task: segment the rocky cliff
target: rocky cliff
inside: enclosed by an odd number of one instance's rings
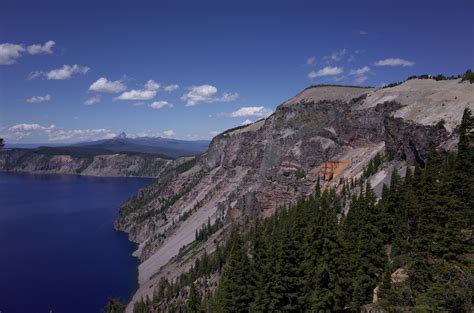
[[[123,205],[115,227],[128,233],[131,240],[140,243],[136,255],[143,261],[139,267],[139,289],[131,302],[146,296],[151,296],[160,278],[164,276],[172,279],[188,268],[195,257],[204,251],[212,252],[215,242],[220,241],[222,229],[216,232],[204,244],[194,245],[195,233],[206,223],[214,224],[218,220],[229,226],[236,221],[245,223],[255,217],[271,215],[277,208],[313,191],[318,177],[327,173],[328,165],[334,166],[325,184],[337,186],[340,181],[360,176],[369,161],[378,153],[383,152],[389,157],[390,162],[371,178],[373,186],[381,185],[393,167],[415,162],[423,163],[429,146],[450,149],[458,139],[456,130],[465,107],[474,108],[474,85],[458,80],[437,81],[429,79],[413,79],[397,86],[388,88],[368,88],[325,86],[314,86],[306,89],[293,98],[281,104],[273,115],[256,123],[224,132],[213,139],[207,152],[199,157],[171,171]]]
[[[41,151],[26,149],[12,149],[0,151],[0,170],[3,171],[58,174],[70,174],[94,176],[133,176],[156,177],[158,176],[169,168],[173,167],[176,162],[151,155],[143,154],[124,154],[124,153],[96,155],[74,155],[57,153],[51,154],[49,150]]]

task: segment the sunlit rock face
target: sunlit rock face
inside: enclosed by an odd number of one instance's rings
[[[256,123],[227,131],[215,137],[212,141],[207,152],[180,168],[174,167],[168,171],[152,185],[146,188],[122,207],[120,216],[116,223],[118,229],[128,232],[130,239],[140,243],[136,254],[142,261],[139,270],[140,287],[132,302],[152,293],[159,279],[164,276],[172,279],[189,267],[193,257],[187,262],[178,262],[176,256],[182,248],[195,240],[195,231],[210,220],[223,219],[226,226],[238,221],[245,223],[259,216],[270,216],[278,208],[312,192],[321,173],[323,163],[330,160],[339,161],[343,166],[337,168],[337,172],[323,184],[337,186],[340,181],[360,176],[367,163],[378,153],[382,152],[389,156],[391,161],[371,180],[377,185],[383,184],[392,169],[406,161],[410,164],[423,163],[429,147],[434,146],[449,150],[457,140],[457,129],[465,107],[474,108],[474,85],[458,80],[437,81],[413,79],[392,88],[372,88],[315,86],[306,89],[278,107],[274,114]],[[211,238],[218,241],[223,236],[220,232]],[[211,253],[214,245],[209,242],[205,247]]]

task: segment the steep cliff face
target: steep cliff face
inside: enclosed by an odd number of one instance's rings
[[[42,153],[37,153],[31,150],[23,149],[8,150],[0,151],[0,170],[5,171],[21,172],[40,173],[73,174],[95,176],[138,176],[157,177],[164,171],[173,164],[173,161],[167,160],[149,155],[138,155],[116,154],[88,156],[54,155]]]
[[[140,244],[136,254],[143,261],[139,268],[140,289],[136,293],[132,302],[144,296],[151,296],[160,277],[165,276],[172,279],[188,266],[192,256],[187,257],[187,262],[175,256],[183,254],[182,248],[195,241],[195,232],[205,224],[224,219],[226,225],[239,220],[244,222],[257,216],[269,216],[279,207],[313,191],[318,177],[322,174],[324,161],[337,161],[337,168],[325,184],[337,185],[340,180],[359,176],[370,159],[384,150],[394,161],[423,162],[428,146],[451,147],[450,142],[456,141],[456,127],[460,121],[465,106],[474,107],[474,85],[456,80],[445,81],[423,80],[414,79],[392,88],[314,87],[307,89],[278,107],[275,113],[266,119],[248,126],[228,131],[214,138],[207,152],[179,170],[173,170],[126,203],[122,208],[120,216],[116,223],[116,228],[128,232],[130,238]],[[212,251],[214,244],[209,240],[200,250]],[[376,181],[383,182],[383,172]],[[218,239],[219,235],[215,234],[211,240]]]

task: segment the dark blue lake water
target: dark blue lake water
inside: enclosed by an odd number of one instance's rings
[[[137,287],[137,270],[138,260],[130,256],[136,246],[128,241],[125,234],[114,231],[113,222],[117,215],[120,204],[144,186],[150,183],[151,179],[121,178],[100,178],[59,175],[39,175],[0,173],[0,313],[49,313],[51,309],[56,313],[91,313],[100,312],[109,297],[129,298]]]

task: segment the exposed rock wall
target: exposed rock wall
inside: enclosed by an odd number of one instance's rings
[[[182,172],[172,171],[123,206],[115,228],[128,232],[130,239],[140,243],[136,254],[143,261],[139,268],[139,288],[132,301],[151,295],[160,277],[166,276],[172,279],[189,264],[179,263],[175,257],[183,247],[194,241],[194,233],[209,219],[213,221],[219,216],[224,216],[227,224],[260,216],[269,216],[279,207],[313,191],[323,162],[330,160],[349,160],[351,164],[328,184],[336,184],[340,179],[360,176],[366,163],[378,152],[387,151],[396,161],[423,162],[429,146],[446,147],[446,143],[456,141],[456,127],[460,122],[462,112],[466,106],[474,108],[474,85],[457,81],[427,83],[414,80],[393,88],[375,89],[369,88],[329,87],[309,88],[279,106],[274,114],[262,121],[221,134],[213,139],[207,152],[196,159],[192,167]],[[434,100],[433,94],[443,95],[443,101]],[[446,90],[452,90],[449,95],[445,97]],[[377,181],[383,181],[384,177],[377,177]]]
[[[130,155],[122,154],[100,155],[92,157],[73,157],[69,155],[52,155],[36,153],[31,150],[24,149],[0,150],[0,171],[40,173],[70,174],[94,176],[134,176],[157,177],[170,166],[174,162],[149,155]]]

